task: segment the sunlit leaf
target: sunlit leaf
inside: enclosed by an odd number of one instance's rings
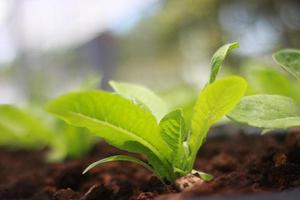
[[[110,81],[110,84],[116,92],[126,97],[132,98],[136,100],[146,106],[156,117],[159,120],[166,114],[168,110],[166,105],[164,101],[158,96],[153,92],[147,88],[140,85],[133,84],[129,83],[120,82]]]
[[[191,149],[192,155],[192,159],[196,159],[195,158],[196,153],[201,146],[205,139],[210,126],[220,120],[228,113],[234,108],[246,91],[247,87],[247,82],[243,78],[235,76],[231,76],[218,80],[211,84],[205,87],[201,92],[196,104],[194,108],[194,114],[192,120],[192,128],[191,126],[192,133],[189,140],[189,144]]]
[[[210,78],[209,82],[210,84],[214,82],[219,71],[226,57],[230,50],[234,49],[239,47],[239,45],[236,41],[235,43],[232,43],[224,45],[217,50],[213,56],[211,60],[211,71]]]
[[[118,95],[102,91],[88,91],[84,92],[70,93],[57,98],[48,104],[46,109],[68,123],[78,127],[83,127],[87,128],[92,132],[106,140],[110,144],[124,150],[143,154],[147,156],[151,165],[163,177],[169,176],[169,164],[166,160],[170,158],[170,150],[160,135],[159,127],[153,115],[144,109],[130,101]]]

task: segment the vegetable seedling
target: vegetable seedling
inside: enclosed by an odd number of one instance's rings
[[[262,133],[265,133],[273,129],[284,129],[292,127],[300,126],[300,104],[293,99],[289,97],[278,95],[259,94],[261,95],[255,95],[244,97],[232,112],[227,116],[232,119],[232,120],[252,126],[265,129]],[[299,80],[300,78],[300,50],[285,49],[273,54],[273,57],[277,63],[294,76]]]
[[[90,150],[95,141],[87,129],[71,126],[51,116],[42,110],[37,106],[32,104],[37,102],[36,98],[29,101],[29,107],[24,108],[20,108],[16,105],[0,104],[0,145],[10,148],[19,149],[37,149],[46,146],[50,148],[47,158],[48,161],[60,161],[67,157],[70,158],[77,158],[82,156]],[[86,90],[97,87],[100,83],[101,77],[92,75],[88,77],[79,87],[80,90]]]
[[[6,104],[0,104],[0,145],[9,147],[14,148],[35,149],[47,144],[47,141],[52,137],[50,132],[44,126],[42,122],[33,115],[26,110],[25,109],[21,109],[15,106]]]
[[[236,76],[231,76],[216,80],[216,77],[227,54],[232,49],[238,47],[238,43],[233,43],[222,46],[213,56],[212,61],[212,68],[209,81],[206,86],[202,89],[195,105],[190,127],[186,127],[183,117],[182,111],[179,109],[169,111],[168,105],[163,101],[152,91],[142,86],[128,83],[110,82],[116,93],[112,93],[100,90],[95,90],[83,92],[75,92],[66,94],[55,99],[48,103],[46,110],[74,126],[87,128],[110,144],[120,149],[145,155],[148,163],[131,156],[121,155],[112,156],[98,161],[87,167],[84,173],[88,171],[99,164],[114,161],[130,161],[141,165],[148,169],[158,176],[163,181],[175,182],[177,178],[184,176],[192,172],[195,159],[198,151],[205,141],[209,128],[222,118],[234,108],[244,94],[247,88],[247,83],[243,78]],[[209,180],[213,177],[203,172],[199,172],[199,176],[205,180]]]

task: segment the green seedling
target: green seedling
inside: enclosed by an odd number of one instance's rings
[[[218,72],[229,50],[238,46],[237,42],[221,47],[214,55],[212,59],[212,71],[209,82],[202,90],[195,104],[190,126],[186,126],[180,109],[173,110],[153,92],[142,86],[128,83],[110,82],[116,93],[112,93],[100,90],[95,90],[83,92],[75,92],[66,94],[48,103],[46,110],[72,125],[87,128],[110,144],[120,149],[144,155],[147,157],[147,162],[143,161],[131,156],[117,155],[103,159],[94,163],[87,167],[84,173],[99,164],[114,161],[130,161],[141,165],[150,170],[162,180],[165,181],[173,182],[178,178],[192,172],[195,159],[198,151],[205,141],[208,131],[212,125],[221,119],[234,108],[244,94],[247,88],[247,83],[243,78],[236,76],[227,77],[219,80],[215,80]],[[213,177],[200,171],[198,174],[205,180],[209,180]]]
[[[25,109],[21,109],[12,105],[4,105],[0,105],[0,132],[1,130],[0,139],[0,145],[9,147],[14,148],[35,149],[47,144],[47,140],[52,137],[51,132],[47,130],[41,122],[33,115]]]
[[[233,112],[228,115],[231,119],[238,122],[265,129],[264,133],[268,132],[265,130],[280,129],[284,129],[292,127],[300,126],[300,104],[292,98],[284,96],[278,95],[261,94],[259,95],[255,95],[244,97],[236,107]],[[286,50],[282,50],[274,54],[273,57],[277,63],[294,76],[298,79],[300,79],[300,50],[295,50],[288,49]],[[284,79],[278,77],[277,82],[288,84]],[[299,94],[299,87],[298,92]]]
[[[73,127],[55,119],[49,123],[47,118],[48,114],[43,112],[43,113],[34,112],[33,109],[29,110],[12,105],[0,105],[0,145],[8,148],[17,149],[39,149],[48,145],[51,149],[48,155],[48,160],[55,161],[61,160],[66,157],[72,158],[81,156],[88,152],[93,142],[91,136],[86,129]]]
[[[47,146],[51,148],[46,158],[50,161],[60,161],[66,158],[77,158],[86,154],[94,144],[95,140],[91,135],[87,129],[71,126],[51,116],[43,110],[33,104],[32,102],[38,103],[37,99],[32,99],[29,103],[31,106],[24,108],[20,108],[14,105],[0,105],[0,145],[16,149],[38,149]],[[88,77],[79,87],[80,90],[86,90],[97,87],[100,83],[101,77],[92,75]]]

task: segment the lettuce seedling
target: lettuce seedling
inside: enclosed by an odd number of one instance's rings
[[[48,114],[44,112],[40,113],[35,111],[15,106],[14,105],[2,104],[0,107],[0,145],[8,148],[19,149],[38,149],[45,146],[49,146],[50,148],[49,154],[47,154],[47,159],[50,161],[56,161],[61,160],[67,157],[71,158],[78,157],[88,152],[93,142],[91,136],[86,129],[74,127],[55,119],[48,121]]]
[[[235,121],[257,127],[265,129],[264,133],[269,130],[276,129],[283,129],[298,126],[300,126],[300,104],[293,99],[285,96],[277,95],[259,94],[261,95],[255,95],[244,97],[232,112],[227,116]],[[294,76],[298,79],[300,79],[300,50],[295,50],[288,49],[286,50],[282,50],[274,54],[273,57],[277,63],[279,63],[283,68]]]
[[[84,171],[84,173],[99,164],[114,161],[129,161],[134,162],[143,166],[150,170],[163,180],[173,182],[178,178],[192,172],[197,153],[199,149],[205,141],[209,128],[231,111],[239,101],[246,91],[247,85],[246,81],[242,77],[234,76],[228,77],[216,80],[217,74],[228,52],[239,45],[236,43],[232,43],[221,47],[214,55],[212,59],[212,70],[209,82],[201,91],[196,103],[191,121],[191,126],[186,127],[181,109],[170,110],[167,104],[163,101],[154,93],[145,87],[128,83],[110,82],[111,85],[117,93],[112,93],[100,90],[95,90],[83,92],[75,92],[66,94],[48,103],[46,110],[74,126],[88,128],[89,130],[102,138],[110,144],[120,149],[145,155],[148,163],[131,156],[117,155],[103,159],[92,164]],[[212,179],[209,175],[199,172],[200,176],[205,180]]]
[[[6,104],[2,104],[0,107],[0,145],[7,146],[13,148],[17,148],[34,149],[46,144],[48,140],[53,136],[42,123],[33,115],[29,112],[24,109],[21,109],[15,106]]]

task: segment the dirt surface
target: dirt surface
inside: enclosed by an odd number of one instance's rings
[[[229,137],[220,137],[208,140],[199,153],[195,168],[212,174],[216,177],[212,182],[196,185],[188,191],[179,192],[171,185],[164,185],[149,172],[138,165],[126,162],[113,162],[95,168],[85,175],[80,174],[89,163],[108,156],[123,153],[104,143],[97,144],[90,154],[81,160],[69,160],[62,163],[48,164],[43,161],[45,151],[33,152],[0,150],[0,200],[7,200],[11,199],[62,200],[97,200],[101,199],[110,200],[123,200],[132,199],[137,200],[160,199],[182,199],[193,196],[251,193],[263,193],[291,189],[300,186],[300,131],[293,131],[288,134],[280,135],[270,134],[262,136],[249,136],[242,134]]]

